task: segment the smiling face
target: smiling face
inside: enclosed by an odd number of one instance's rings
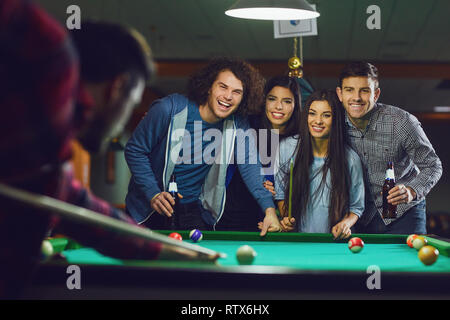
[[[295,105],[294,96],[290,89],[284,87],[278,86],[274,86],[271,90],[266,97],[266,115],[271,124],[273,129],[279,129],[281,133],[291,117],[293,113]]]
[[[336,92],[337,92],[339,98],[347,112],[349,118],[355,125],[368,122],[367,115],[373,108],[380,95],[380,89],[376,87],[376,83],[372,78],[361,76],[356,76],[342,79],[342,86],[337,88]]]
[[[330,134],[332,123],[332,110],[330,106],[327,101],[318,100],[313,102],[310,107],[308,113],[308,126],[310,134],[313,139],[328,139]]]
[[[206,103],[199,106],[200,114],[203,120],[209,123],[215,123],[226,118],[236,111],[243,97],[244,91],[242,82],[229,70],[224,70],[218,74],[209,91],[209,95]]]

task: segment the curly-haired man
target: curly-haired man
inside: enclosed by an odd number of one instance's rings
[[[174,217],[176,229],[212,229],[220,219],[224,210],[226,173],[228,166],[236,154],[242,150],[243,140],[239,136],[249,128],[245,115],[261,103],[264,80],[256,69],[246,62],[238,59],[226,58],[219,58],[213,60],[189,79],[187,97],[179,94],[170,95],[154,102],[149,111],[137,127],[126,146],[125,156],[132,174],[126,199],[126,210],[136,221],[154,229],[166,228],[168,218]],[[247,145],[237,164],[243,178],[252,194],[266,214],[261,233],[281,230],[272,198],[272,194],[263,187],[263,177],[260,170],[261,166],[258,161],[252,162],[257,153],[255,144],[250,134]],[[175,201],[168,191],[169,181],[172,175],[176,176],[178,192],[182,197],[175,206]]]

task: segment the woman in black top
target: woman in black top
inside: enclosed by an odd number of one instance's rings
[[[247,118],[251,127],[257,131],[258,149],[261,161],[265,169],[265,185],[267,189],[273,190],[273,174],[274,160],[278,149],[278,145],[272,147],[271,142],[279,142],[285,138],[297,134],[300,120],[301,98],[300,88],[296,79],[286,76],[278,76],[270,79],[266,84],[264,92],[265,98],[265,103],[260,109],[260,113],[256,115],[252,115]],[[226,202],[224,212],[221,219],[216,225],[215,230],[226,231],[258,231],[257,223],[263,219],[263,212],[247,188],[240,174],[237,166],[234,164],[229,166],[227,176],[227,181]],[[261,133],[265,130],[267,141],[266,145],[260,145],[264,143]],[[271,159],[266,165],[264,159]]]

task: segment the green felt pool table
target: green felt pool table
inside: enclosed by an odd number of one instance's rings
[[[261,239],[258,233],[240,232],[204,232],[203,240],[198,245],[227,254],[227,258],[220,258],[216,264],[185,262],[151,261],[125,261],[104,256],[90,248],[69,249],[62,241],[60,247],[66,260],[45,262],[38,270],[32,285],[27,291],[28,297],[53,298],[64,298],[197,299],[274,299],[366,297],[403,297],[450,297],[450,243],[446,240],[427,236],[429,244],[434,246],[441,252],[438,259],[432,266],[426,266],[418,259],[416,250],[406,245],[406,235],[379,235],[357,234],[365,243],[364,249],[356,254],[348,250],[347,241],[334,241],[330,234],[272,233]],[[239,265],[236,259],[236,249],[245,244],[252,246],[257,253],[254,263],[249,266]],[[78,265],[81,271],[81,289],[69,290],[66,285],[67,265]],[[189,243],[188,232],[180,232]],[[166,235],[170,232],[160,231]]]

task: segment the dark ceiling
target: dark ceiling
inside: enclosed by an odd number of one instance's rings
[[[450,106],[450,0],[311,0],[322,15],[317,19],[318,36],[303,37],[303,54],[306,77],[315,88],[336,87],[336,76],[345,61],[360,59],[371,61],[380,68],[382,95],[379,101],[397,105],[413,112],[432,112],[435,106]],[[162,95],[174,92],[183,92],[187,76],[211,57],[221,55],[237,56],[251,61],[267,76],[286,72],[287,60],[293,55],[293,38],[274,39],[273,21],[244,20],[228,17],[223,13],[236,0],[41,0],[37,0],[43,7],[65,25],[70,14],[66,13],[67,7],[75,4],[81,8],[81,20],[94,19],[116,22],[132,26],[141,32],[148,39],[159,67],[159,77],[152,87]],[[380,7],[381,28],[369,30],[365,23],[371,15],[365,11],[371,4]]]

